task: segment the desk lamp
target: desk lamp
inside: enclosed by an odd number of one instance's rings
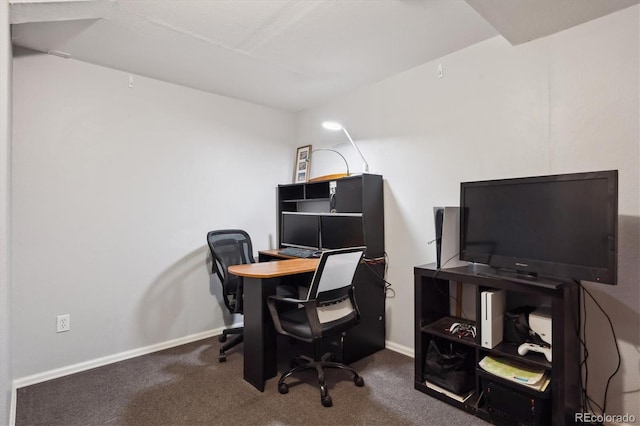
[[[326,129],[336,131],[342,130],[345,134],[355,149],[363,160],[363,173],[369,173],[369,168],[368,164],[363,155],[347,131],[341,124],[336,122],[330,121],[326,121],[321,124]]]

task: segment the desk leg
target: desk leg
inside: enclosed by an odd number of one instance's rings
[[[265,381],[270,378],[276,376],[277,372],[276,334],[266,301],[268,296],[275,295],[279,279],[257,279],[244,277],[244,284],[244,379],[259,390],[264,391]]]

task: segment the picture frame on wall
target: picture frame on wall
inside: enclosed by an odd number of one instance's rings
[[[305,145],[297,148],[296,154],[296,158],[294,166],[294,183],[307,182],[309,178],[310,163],[311,159],[311,155],[312,145]]]

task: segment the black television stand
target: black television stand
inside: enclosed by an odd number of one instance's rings
[[[484,388],[488,374],[477,365],[486,356],[501,357],[524,363],[537,368],[541,367],[550,372],[550,382],[546,392],[538,396],[550,411],[544,417],[549,421],[526,419],[520,419],[519,424],[574,424],[574,413],[580,412],[580,348],[578,332],[578,321],[580,313],[579,286],[572,282],[546,282],[546,278],[530,279],[517,278],[516,274],[505,276],[484,265],[475,264],[453,268],[438,269],[435,264],[414,266],[415,316],[415,367],[414,388],[420,391],[489,421],[497,421],[493,416]],[[503,341],[491,349],[482,346],[481,311],[481,293],[490,290],[506,290],[507,309],[511,309],[522,300],[535,300],[551,307],[552,325],[552,362],[548,362],[542,354],[530,352],[522,356],[518,354],[517,346]],[[456,345],[465,351],[475,365],[473,394],[464,401],[433,389],[425,380],[425,360],[431,340],[442,341]],[[465,291],[471,291],[475,299],[475,318],[462,319],[450,314],[450,299],[456,296],[455,286],[451,287],[452,283],[465,283]],[[461,338],[444,330],[453,322],[475,322],[477,327],[476,336]],[[523,391],[519,384],[506,382],[500,384],[508,395],[535,395],[535,392]]]

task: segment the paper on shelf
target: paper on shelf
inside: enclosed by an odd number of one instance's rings
[[[495,358],[490,356],[486,356],[479,362],[479,366],[484,370],[499,377],[540,390],[544,390],[548,384],[549,380],[548,373],[544,368],[539,368],[515,361],[501,358]]]
[[[470,398],[473,395],[474,391],[473,389],[463,394],[456,394],[440,387],[428,381],[425,381],[425,385],[429,388],[434,390],[460,402],[463,402]]]

